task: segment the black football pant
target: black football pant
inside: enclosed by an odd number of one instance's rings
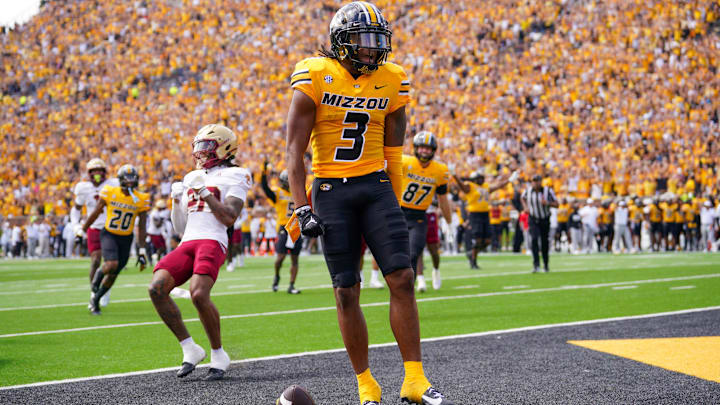
[[[546,270],[548,268],[549,256],[549,239],[550,219],[548,218],[543,219],[530,217],[529,220],[529,229],[531,240],[531,244],[533,259],[533,263],[534,267],[539,267],[539,250],[542,249],[543,264]]]

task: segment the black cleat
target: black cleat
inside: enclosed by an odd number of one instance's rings
[[[201,379],[204,381],[215,381],[223,379],[225,372],[225,371],[220,369],[214,368],[210,368],[207,374]]]
[[[274,278],[274,280],[272,286],[272,290],[273,292],[277,292],[278,290],[278,286],[280,279],[279,275],[276,275]]]
[[[183,362],[181,366],[180,370],[178,370],[176,374],[178,378],[182,378],[186,376],[192,372],[196,367],[197,366],[193,364],[188,362]]]
[[[101,315],[101,313],[99,303],[99,299],[96,298],[96,294],[94,293],[93,293],[89,303],[88,308],[90,311],[91,315]]]
[[[438,391],[432,387],[429,387],[422,396],[422,401],[419,405],[455,405],[448,400]],[[404,397],[401,399],[401,403],[416,403],[408,398]]]
[[[290,286],[287,291],[289,295],[290,294],[300,294],[301,292],[301,290],[297,289],[293,286]]]

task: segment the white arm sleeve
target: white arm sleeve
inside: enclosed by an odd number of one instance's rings
[[[171,213],[171,220],[174,231],[179,235],[183,235],[187,222],[187,213],[182,204],[177,204],[173,203]]]
[[[81,210],[77,209],[76,206],[73,206],[70,211],[70,222],[73,224],[79,224],[81,219]]]

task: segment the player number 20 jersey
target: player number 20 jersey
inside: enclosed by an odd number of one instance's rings
[[[362,75],[355,79],[337,60],[324,57],[306,59],[298,63],[291,77],[291,87],[302,92],[311,98],[316,106],[315,124],[310,139],[313,154],[312,169],[315,176],[321,178],[355,177],[384,169],[384,129],[385,117],[408,103],[410,83],[403,69],[399,66],[389,62],[379,67],[377,71],[369,75]]]
[[[134,192],[135,199],[130,195],[124,194],[121,186],[104,186],[100,193],[100,198],[104,200],[107,206],[106,211],[105,230],[116,235],[130,235],[133,231],[133,229],[137,215],[150,209],[150,201],[149,194],[140,192]]]

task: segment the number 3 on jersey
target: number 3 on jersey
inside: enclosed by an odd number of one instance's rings
[[[361,157],[364,147],[365,140],[364,136],[367,131],[370,118],[369,113],[356,111],[347,111],[344,119],[343,124],[355,124],[354,128],[350,127],[344,127],[341,138],[344,140],[353,140],[353,147],[336,147],[334,161],[356,161]]]

